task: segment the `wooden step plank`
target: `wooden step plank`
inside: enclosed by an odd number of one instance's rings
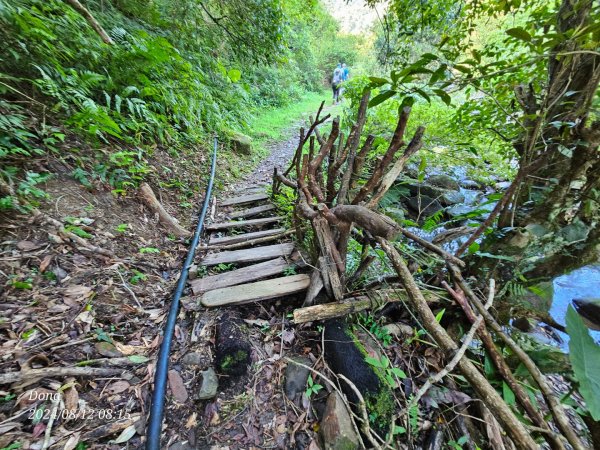
[[[267,246],[250,248],[241,250],[225,251],[206,255],[202,260],[202,265],[208,266],[223,263],[246,263],[266,260],[279,257],[288,257],[292,252],[295,244],[291,243],[284,243]]]
[[[206,230],[220,230],[232,228],[252,227],[265,225],[266,224],[278,222],[284,218],[283,216],[276,216],[270,217],[257,219],[253,219],[241,221],[237,221],[219,222],[210,224],[206,226]]]
[[[220,202],[220,206],[224,207],[227,206],[234,206],[262,201],[269,199],[269,196],[265,193],[258,193],[254,194],[244,195],[232,198],[226,199]]]
[[[275,259],[270,260],[231,271],[206,277],[200,279],[196,279],[190,282],[194,294],[198,295],[204,292],[212,290],[250,282],[258,280],[282,273],[288,267],[294,263],[288,263],[284,258],[280,257]]]
[[[271,229],[228,236],[220,237],[211,237],[209,240],[209,247],[227,245],[246,241],[264,237],[276,235],[284,232],[286,228],[277,228],[275,229]]]
[[[254,216],[274,210],[276,207],[271,204],[263,205],[239,211],[236,211],[226,215],[231,219],[237,219],[250,217]]]
[[[305,274],[299,274],[290,276],[244,284],[212,290],[203,294],[200,300],[203,306],[208,307],[212,307],[226,305],[236,305],[250,302],[261,301],[285,296],[297,293],[306,290],[310,283],[310,277]]]
[[[280,241],[289,236],[293,235],[296,231],[295,229],[291,229],[284,232],[277,234],[263,237],[235,243],[216,245],[209,245],[203,248],[205,249],[212,250],[228,250],[241,249],[247,247],[261,245],[275,241]]]

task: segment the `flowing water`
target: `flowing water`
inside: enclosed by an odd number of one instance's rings
[[[590,265],[575,270],[568,274],[558,277],[553,280],[553,300],[550,310],[550,314],[554,320],[565,326],[565,318],[568,306],[574,298],[600,298],[600,265]],[[596,342],[600,342],[600,332],[590,330],[590,333]],[[559,332],[565,343],[565,347],[569,339],[568,335]]]

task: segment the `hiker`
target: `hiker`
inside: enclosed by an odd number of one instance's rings
[[[343,81],[347,81],[349,78],[349,69],[345,63],[342,64],[343,76]]]
[[[334,69],[332,80],[333,99],[333,103],[336,104],[339,102],[339,97],[341,84],[343,80],[343,71],[341,63]]]

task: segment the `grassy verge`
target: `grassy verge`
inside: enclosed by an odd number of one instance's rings
[[[315,115],[321,102],[326,101],[325,108],[331,106],[331,94],[327,89],[320,92],[312,92],[307,94],[300,100],[285,107],[262,110],[254,119],[250,124],[251,128],[249,135],[252,139],[257,157],[264,157],[267,153],[267,143],[283,139],[296,130],[293,125],[300,120],[307,119],[309,115]]]

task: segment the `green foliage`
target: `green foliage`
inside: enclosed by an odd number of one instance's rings
[[[306,397],[310,398],[313,395],[318,393],[323,387],[323,386],[319,384],[314,382],[312,375],[309,374],[307,381],[307,388],[305,392]]]
[[[579,383],[579,390],[593,419],[599,422],[600,418],[600,345],[594,342],[581,318],[572,306],[569,306],[566,316],[567,328],[570,337],[569,344],[569,355],[574,373]]]
[[[329,46],[335,42],[349,53],[354,51],[354,41],[337,42],[337,24],[319,2],[260,0],[220,2],[180,2],[135,0],[89,1],[86,6],[111,37],[114,45],[106,45],[78,12],[61,0],[0,0],[0,36],[5,43],[0,52],[0,144],[1,182],[19,187],[9,194],[2,191],[0,209],[25,209],[42,197],[41,191],[28,189],[40,181],[27,179],[28,164],[52,151],[59,157],[78,161],[71,176],[90,189],[94,180],[112,185],[115,194],[123,194],[150,174],[149,157],[167,147],[173,157],[204,141],[213,131],[223,135],[232,129],[247,130],[253,111],[269,106],[281,106],[297,101],[308,91],[320,91],[332,58]],[[82,136],[86,157],[79,157],[80,147],[63,151],[65,136]],[[65,141],[71,148],[74,139]],[[25,179],[26,186],[18,186]]]
[[[383,378],[391,388],[396,388],[398,384],[396,380],[406,378],[405,372],[400,369],[396,367],[392,367],[390,361],[385,355],[378,359],[371,357],[366,357],[364,361],[376,368],[382,370]]]
[[[160,253],[160,250],[156,248],[152,247],[144,247],[139,249],[139,253],[141,254],[156,253]]]
[[[391,343],[392,339],[392,335],[377,322],[370,314],[361,313],[357,315],[358,323],[365,327],[372,334],[380,341],[384,347],[388,347]]]

